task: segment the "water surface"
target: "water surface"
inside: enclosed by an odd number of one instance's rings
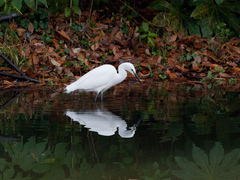
[[[139,86],[124,84],[116,86],[105,93],[103,105],[99,100],[96,106],[93,101],[95,95],[90,93],[75,93],[67,95],[63,93],[57,88],[42,87],[37,89],[29,89],[22,91],[9,91],[1,92],[0,129],[0,179],[140,179],[238,179],[240,172],[239,160],[240,150],[240,125],[240,94],[236,92],[226,92],[219,88],[209,89],[200,85],[184,85],[170,84],[147,85]]]

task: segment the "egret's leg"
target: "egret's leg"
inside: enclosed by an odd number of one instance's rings
[[[101,92],[101,101],[103,101],[103,92]]]
[[[98,95],[99,95],[99,91],[96,95],[96,96],[94,100],[95,104],[96,103]]]

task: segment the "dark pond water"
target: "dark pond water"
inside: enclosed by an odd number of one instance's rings
[[[20,91],[0,91],[1,104],[0,109],[0,179],[8,180],[13,179],[51,179],[72,179],[91,180],[106,179],[110,180],[135,179],[166,179],[191,179],[195,180],[212,179],[239,179],[240,171],[240,93],[232,92],[226,92],[219,88],[210,89],[198,85],[159,84],[155,85],[131,86],[124,84],[111,89],[105,93],[103,105],[100,101],[95,105],[93,101],[95,94],[87,93],[76,93],[67,95],[61,92],[57,92],[51,88],[45,87]]]

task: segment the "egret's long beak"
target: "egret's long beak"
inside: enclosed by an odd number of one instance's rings
[[[139,78],[136,73],[133,72],[133,74],[139,82],[141,84],[142,84]]]

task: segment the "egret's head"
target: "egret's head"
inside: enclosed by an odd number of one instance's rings
[[[127,63],[123,63],[124,65],[125,70],[126,70],[135,76],[136,78],[139,82],[141,85],[141,82],[139,78],[136,73],[136,70],[133,64],[131,63],[125,62]]]

